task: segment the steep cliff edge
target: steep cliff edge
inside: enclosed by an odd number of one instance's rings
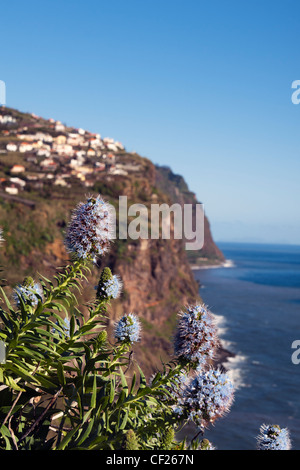
[[[0,251],[0,263],[4,268],[4,275],[7,280],[7,292],[11,293],[11,287],[28,275],[38,278],[38,272],[48,277],[55,273],[57,266],[64,266],[69,260],[63,244],[64,232],[72,210],[77,203],[86,199],[86,195],[101,193],[117,210],[120,196],[127,196],[128,205],[141,203],[150,210],[151,203],[196,203],[195,196],[188,189],[182,177],[173,174],[170,169],[155,166],[151,161],[136,154],[127,152],[121,145],[86,131],[66,127],[59,123],[16,111],[5,109],[8,123],[0,125],[0,225],[3,229],[5,241]],[[172,340],[178,312],[187,304],[200,300],[199,287],[194,278],[183,240],[169,239],[116,239],[109,254],[102,260],[84,285],[82,304],[95,296],[95,287],[98,281],[100,270],[107,265],[122,278],[124,288],[121,298],[110,305],[110,327],[123,312],[135,312],[141,319],[143,330],[142,340],[135,350],[147,374],[150,375],[155,367],[172,358]],[[205,243],[203,249],[196,255],[196,259],[210,260],[215,263],[223,261],[223,256],[212,240],[208,220],[205,218]]]
[[[182,205],[187,204],[191,204],[195,205],[198,202],[194,193],[190,191],[187,184],[181,175],[174,174],[169,167],[156,165],[157,172],[156,173],[156,183],[158,187],[168,195],[173,203],[178,203]],[[192,265],[200,267],[204,265],[221,265],[225,260],[224,255],[215,243],[213,239],[208,218],[204,214],[204,244],[202,250],[191,250],[187,251],[187,255],[188,259]]]

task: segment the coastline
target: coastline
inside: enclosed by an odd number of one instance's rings
[[[235,266],[233,261],[229,259],[226,260],[222,262],[216,262],[205,264],[191,264],[191,269],[194,270],[208,269],[227,268],[231,268]]]
[[[213,362],[216,367],[220,366],[226,371],[228,371],[228,367],[225,366],[225,364],[228,364],[230,358],[235,358],[236,356],[236,354],[226,349],[222,346],[222,340],[221,342],[220,340],[221,344],[218,350],[215,358]]]
[[[213,362],[216,367],[220,366],[226,371],[229,369],[224,365],[228,363],[230,358],[235,358],[236,354],[232,352],[225,348],[222,344],[222,340],[220,340],[220,346],[214,359]],[[194,271],[207,269],[228,268],[232,268],[236,266],[233,261],[229,259],[225,259],[225,261],[218,261],[217,263],[215,259],[213,263],[201,264],[196,265],[191,263],[191,269]],[[203,261],[209,261],[203,259]]]

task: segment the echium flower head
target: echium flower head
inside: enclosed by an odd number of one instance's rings
[[[112,275],[110,268],[107,267],[103,269],[101,274],[97,289],[97,298],[102,299],[115,299],[119,297],[122,287],[122,282],[118,275]]]
[[[102,255],[108,251],[112,237],[113,229],[113,225],[112,206],[104,201],[100,195],[95,198],[89,197],[86,203],[79,203],[74,211],[69,225],[67,231],[65,239],[66,250],[71,253],[78,259],[89,259],[95,262],[98,255]]]
[[[30,276],[24,279],[23,283],[16,286],[13,293],[13,297],[18,307],[20,306],[20,296],[25,304],[29,304],[35,307],[38,305],[39,300],[43,300],[43,290],[40,284],[34,281]]]
[[[175,337],[174,346],[174,351],[175,355],[179,360],[190,363],[194,367],[203,367],[208,363],[209,359],[213,359],[217,348],[219,344],[216,327],[215,327],[212,315],[204,304],[198,304],[194,306],[188,306],[184,311],[180,312],[180,316]]]
[[[140,323],[136,315],[130,313],[123,316],[115,325],[115,337],[118,341],[131,343],[139,341],[141,328]]]
[[[263,424],[260,429],[260,433],[257,438],[258,444],[258,450],[291,450],[291,443],[288,428],[281,428],[277,425],[269,425]]]
[[[229,410],[234,398],[234,390],[233,385],[226,373],[216,369],[211,368],[206,371],[198,368],[196,375],[192,377],[184,389],[182,395],[174,412],[183,418],[191,420],[198,426],[203,429],[225,414]]]

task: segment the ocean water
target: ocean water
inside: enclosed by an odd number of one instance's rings
[[[215,315],[220,337],[225,347],[237,355],[226,364],[236,388],[235,401],[230,412],[223,418],[217,421],[205,434],[218,449],[248,450],[256,448],[256,437],[262,424],[278,424],[282,427],[289,427],[293,449],[300,450],[300,365],[293,364],[291,357],[294,351],[291,347],[293,340],[300,340],[300,246],[295,246],[219,243],[220,247],[227,259],[232,261],[233,267],[210,269],[201,269],[194,272],[195,276],[201,283],[200,293],[203,300]]]

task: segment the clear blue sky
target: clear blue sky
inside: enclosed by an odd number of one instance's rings
[[[15,0],[1,5],[0,53],[0,79],[6,81],[8,106],[61,120],[67,124],[85,128],[123,142],[127,149],[148,157],[155,163],[166,165],[184,176],[190,187],[204,204],[216,240],[227,240],[300,243],[300,107],[291,103],[292,81],[300,79],[300,4],[298,0],[264,1],[140,0],[55,1],[48,2]]]

